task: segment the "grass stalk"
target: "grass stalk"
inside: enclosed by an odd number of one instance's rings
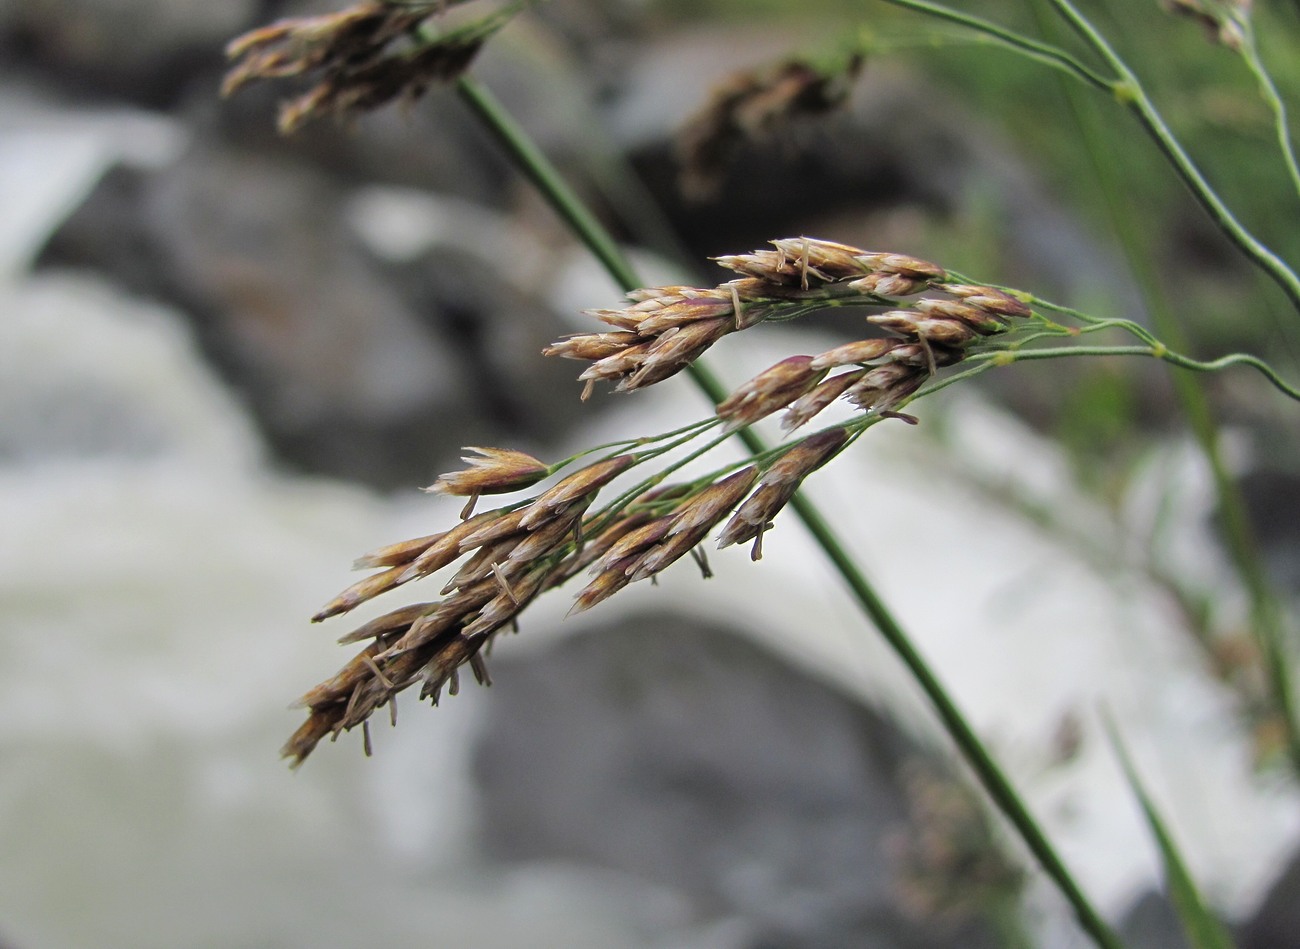
[[[983,35],[1003,46],[1011,48],[1030,58],[1067,73],[1095,88],[1108,92],[1113,91],[1115,84],[1062,49],[1026,36],[1003,26],[927,0],[881,0],[886,3],[959,25]]]
[[[1297,160],[1286,104],[1264,63],[1260,54],[1252,21],[1248,18],[1243,19],[1243,41],[1241,53],[1248,69],[1259,85],[1260,93],[1273,115],[1275,133],[1279,150],[1284,160],[1293,190],[1300,197],[1300,164]]]
[[[799,493],[790,503],[863,609],[930,699],[944,726],[998,808],[1008,819],[1045,872],[1051,878],[1071,906],[1082,928],[1104,949],[1120,949],[1119,939],[1087,898],[1012,785],[877,592],[816,507]],[[461,77],[457,86],[461,98],[506,150],[517,166],[625,291],[643,286],[636,273],[610,236],[517,123],[486,88],[470,77]],[[707,368],[697,362],[691,366],[691,377],[704,394],[716,404],[724,399],[728,392]],[[761,439],[747,427],[736,432],[753,455],[767,450]]]

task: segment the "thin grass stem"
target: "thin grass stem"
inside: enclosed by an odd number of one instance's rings
[[[883,2],[953,23],[987,36],[999,45],[1011,48],[1030,58],[1062,71],[1102,91],[1112,92],[1116,83],[1092,69],[1062,49],[1026,36],[1003,26],[927,0],[881,0]]]
[[[1277,390],[1293,400],[1300,401],[1300,389],[1287,382],[1267,363],[1250,354],[1233,353],[1207,361],[1196,360],[1168,349],[1161,344],[1122,346],[1082,346],[1023,349],[1003,349],[973,353],[966,357],[968,361],[991,362],[996,365],[1009,365],[1015,362],[1062,358],[1139,356],[1158,359],[1180,368],[1196,372],[1215,372],[1238,366],[1248,366],[1263,374]]]
[[[1261,95],[1273,114],[1275,131],[1279,149],[1283,157],[1295,195],[1300,196],[1300,165],[1297,161],[1286,105],[1272,77],[1260,56],[1252,23],[1247,16],[1239,21],[1243,36],[1241,54],[1248,69],[1259,84]]]
[[[1296,309],[1300,311],[1300,277],[1274,252],[1250,233],[1237,219],[1186,152],[1154,105],[1139,79],[1106,39],[1070,0],[1046,0],[1057,12],[1114,70],[1121,80],[1114,88],[1116,96],[1137,118],[1196,199],[1224,234],[1283,290]]]
[[[1172,380],[1177,398],[1214,480],[1227,548],[1237,574],[1247,591],[1251,609],[1251,624],[1261,652],[1272,701],[1283,720],[1288,757],[1294,770],[1300,775],[1300,722],[1296,717],[1292,679],[1284,645],[1285,628],[1275,592],[1271,588],[1256,537],[1239,486],[1224,457],[1209,400],[1199,381],[1190,375],[1175,373]],[[1186,339],[1140,236],[1131,202],[1125,200],[1123,184],[1106,155],[1094,123],[1076,96],[1074,87],[1061,84],[1100,187],[1110,221],[1140,288],[1157,331],[1169,345],[1131,322],[1123,328],[1151,346],[1154,354],[1173,365],[1196,371],[1208,371],[1238,364],[1252,365],[1284,394],[1295,399],[1297,390],[1259,359],[1236,354],[1206,365],[1172,351],[1186,349]],[[1073,8],[1069,0],[1051,0],[1055,5]],[[1117,70],[1128,68],[1115,57]],[[1101,329],[1105,322],[1093,324],[1089,329]],[[1091,34],[1104,43],[1094,29]],[[1138,83],[1129,71],[1131,82]]]

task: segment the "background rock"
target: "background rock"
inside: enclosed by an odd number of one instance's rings
[[[174,104],[176,93],[197,76],[214,76],[222,61],[222,50],[229,39],[253,25],[266,5],[258,0],[224,0],[215,4],[198,0],[9,0],[0,7],[0,42],[10,56],[29,63],[62,84],[92,85],[100,94],[110,93],[155,106]]]
[[[970,919],[917,918],[900,909],[900,842],[914,836],[903,773],[926,757],[896,726],[733,633],[670,613],[635,618],[568,640],[522,662],[502,656],[491,666],[496,685],[475,756],[483,834],[491,853],[514,860],[570,860],[609,867],[680,892],[704,918],[739,918],[749,947],[921,946],[994,946],[990,932]],[[967,892],[980,888],[977,867],[964,867]]]

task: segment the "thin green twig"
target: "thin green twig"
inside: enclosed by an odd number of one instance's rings
[[[1242,32],[1241,54],[1245,63],[1259,85],[1261,95],[1273,114],[1275,131],[1279,149],[1282,155],[1294,190],[1300,196],[1300,165],[1297,161],[1285,102],[1260,56],[1252,21],[1248,15],[1235,19]]]
[[[1119,99],[1137,118],[1196,199],[1230,240],[1283,290],[1296,308],[1300,311],[1300,278],[1280,257],[1248,231],[1236,218],[1185,151],[1152,102],[1140,80],[1104,37],[1070,0],[1047,0],[1063,19],[1101,56],[1121,79],[1114,87]]]
[[[1287,632],[1276,595],[1268,581],[1265,565],[1242,493],[1222,451],[1217,426],[1207,394],[1194,376],[1176,372],[1170,379],[1189,426],[1208,465],[1215,487],[1228,554],[1249,597],[1252,629],[1259,645],[1271,699],[1283,722],[1288,756],[1295,771],[1300,775],[1300,725],[1295,712],[1294,687],[1284,644]],[[1063,85],[1114,230],[1125,252],[1124,257],[1141,289],[1161,341],[1144,328],[1127,321],[1116,323],[1150,346],[1170,364],[1200,372],[1242,363],[1258,369],[1283,393],[1294,399],[1295,391],[1271,367],[1256,358],[1235,354],[1214,367],[1177,354],[1187,347],[1187,340],[1141,237],[1131,202],[1125,199],[1124,182],[1108,156],[1091,113],[1084,109],[1073,86]],[[1085,328],[1083,332],[1098,331],[1110,321],[1101,321]]]
[[[823,550],[862,607],[907,667],[932,703],[944,725],[985,788],[1073,908],[1080,924],[1101,947],[1120,949],[1120,941],[1082,891],[1011,784],[890,611],[818,510],[799,493],[790,504]],[[470,77],[463,77],[457,87],[462,98],[512,156],[518,167],[539,189],[552,206],[624,289],[630,292],[643,284],[610,236],[566,184],[546,158],[489,91]],[[715,405],[726,397],[726,389],[698,361],[691,366],[694,382]],[[768,449],[748,427],[737,432],[753,455]]]
[[[1100,90],[1110,92],[1114,90],[1116,83],[1090,68],[1062,49],[1023,35],[1013,30],[928,0],[881,0],[887,3],[960,25],[989,37],[1000,45],[1012,48],[1028,57],[1065,72]]]
[[[1265,362],[1252,355],[1240,353],[1229,354],[1209,361],[1201,361],[1172,351],[1160,344],[1121,346],[1078,346],[1043,348],[1005,349],[969,354],[968,360],[991,361],[1000,366],[1022,361],[1089,356],[1142,356],[1157,359],[1188,370],[1199,372],[1214,372],[1240,365],[1252,367],[1264,375],[1277,389],[1293,399],[1300,401],[1300,390],[1281,378],[1277,372]],[[1130,321],[1114,321],[1118,326]]]
[[[1300,278],[1283,260],[1242,225],[1212,187],[1168,127],[1133,71],[1099,32],[1069,0],[1047,0],[1070,25],[1115,71],[1117,79],[1107,78],[1055,46],[1027,37],[1013,30],[926,0],[879,0],[982,32],[1025,56],[1072,75],[1092,87],[1110,93],[1126,106],[1137,118],[1196,199],[1226,236],[1285,292],[1295,308],[1300,309]],[[1275,111],[1280,107],[1279,134],[1286,141],[1282,147],[1292,169],[1296,167],[1285,125],[1285,110],[1262,65],[1258,73],[1266,95]],[[1300,188],[1300,171],[1294,171],[1294,179]]]

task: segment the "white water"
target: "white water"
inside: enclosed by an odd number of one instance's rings
[[[352,557],[380,543],[427,532],[455,517],[452,508],[415,493],[391,501],[339,483],[271,474],[247,417],[200,361],[178,315],[124,298],[93,280],[26,276],[30,246],[93,176],[79,170],[59,189],[0,188],[18,203],[0,245],[11,249],[0,284],[0,823],[0,938],[25,947],[510,946],[726,945],[725,932],[692,930],[669,900],[635,906],[633,890],[579,872],[547,867],[503,876],[476,865],[467,838],[474,816],[463,760],[479,709],[492,695],[475,690],[435,711],[406,703],[399,729],[376,732],[377,758],[362,760],[357,735],[321,748],[301,773],[289,774],[274,752],[300,718],[284,706],[348,655],[329,641],[344,630],[308,626],[304,618],[343,583]],[[1247,911],[1300,833],[1295,792],[1253,778],[1228,696],[1204,676],[1162,597],[1136,580],[1118,586],[1065,543],[985,501],[964,479],[979,466],[1025,478],[1023,488],[1069,506],[1099,544],[1123,541],[1073,492],[1053,451],[995,412],[972,404],[953,417],[959,448],[943,453],[909,427],[885,424],[817,479],[814,490],[972,719],[991,741],[1087,886],[1112,914],[1157,876],[1155,854],[1095,722],[1098,702],[1113,711],[1200,876],[1225,907]],[[659,588],[639,583],[578,623],[549,624],[568,608],[564,593],[538,603],[524,635],[503,645],[526,652],[561,630],[602,623],[619,608],[666,602],[722,617],[871,700],[894,707],[923,734],[932,734],[922,703],[788,516],[769,537],[761,565],[737,551],[713,557],[718,579],[703,584],[689,567],[670,571]],[[702,410],[683,386],[645,395],[591,438],[667,427]],[[1050,737],[1066,711],[1084,716],[1085,745],[1071,765],[1048,768]],[[0,169],[27,165],[45,154],[27,138],[22,162],[9,149],[14,136],[0,142]],[[774,353],[739,344],[728,358],[761,365]]]

